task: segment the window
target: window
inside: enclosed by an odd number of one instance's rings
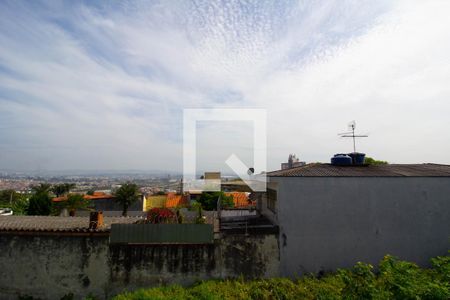
[[[276,208],[277,194],[276,190],[271,189],[269,188],[266,193],[267,201],[267,208],[273,212],[275,213],[276,212]]]

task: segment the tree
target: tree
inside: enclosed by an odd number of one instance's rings
[[[45,193],[47,193],[47,195],[51,188],[51,185],[47,183],[40,183],[39,185],[31,187],[32,191],[36,194]]]
[[[57,184],[52,187],[51,190],[56,196],[57,197],[63,196],[64,195],[70,192],[76,185],[72,183],[63,183],[61,184]]]
[[[29,201],[26,195],[19,195],[21,196],[12,202],[11,209],[13,210],[13,214],[16,215],[22,215],[26,214],[29,205]]]
[[[116,202],[122,205],[123,209],[122,214],[122,216],[127,216],[128,208],[135,202],[139,199],[138,188],[139,187],[135,184],[131,183],[126,183],[121,185],[121,187],[116,190],[114,194]]]
[[[47,193],[43,192],[41,192],[33,194],[29,200],[29,204],[27,210],[27,214],[30,215],[48,215],[51,213],[52,207],[52,203],[51,199],[47,191]]]
[[[217,203],[220,196],[221,199],[221,207],[233,207],[234,204],[232,195],[229,196],[225,195],[225,193],[221,191],[217,191],[219,192],[203,192],[198,200],[198,203],[200,203],[203,209],[211,211],[212,210],[216,210],[217,208]]]
[[[70,216],[75,216],[75,213],[77,209],[85,209],[89,207],[90,203],[90,201],[86,199],[84,199],[83,195],[77,194],[69,194],[67,198],[67,200],[62,202],[63,207],[67,208]]]
[[[72,191],[76,186],[76,184],[72,183],[64,183],[66,193],[70,193],[71,189]]]
[[[21,195],[15,191],[11,189],[7,189],[9,190],[4,190],[0,191],[0,206],[7,206],[13,203],[20,198]]]
[[[59,197],[65,194],[66,193],[66,189],[64,184],[56,184],[58,185],[54,185],[51,190],[55,195],[57,197]]]
[[[0,191],[0,207],[7,207],[12,209],[15,216],[16,215],[20,215],[24,214],[28,206],[28,196],[17,192],[11,189],[7,190]]]
[[[389,163],[387,161],[377,160],[374,159],[370,157],[365,157],[364,163],[370,165],[385,165]]]

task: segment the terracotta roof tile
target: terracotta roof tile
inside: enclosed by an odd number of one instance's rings
[[[169,208],[173,208],[178,207],[185,206],[188,204],[187,197],[174,193],[168,193],[167,195],[167,199],[165,205],[165,207]]]
[[[92,195],[86,195],[88,194],[83,195],[83,198],[87,200],[91,200],[110,199],[114,199],[114,195],[108,194],[101,192],[96,192]],[[54,202],[60,202],[65,201],[67,200],[67,196],[63,196],[59,197],[56,197],[51,200]]]
[[[230,195],[233,197],[234,207],[238,208],[241,207],[247,207],[252,204],[250,202],[249,204],[249,199],[246,192],[227,192],[225,193],[228,197]]]

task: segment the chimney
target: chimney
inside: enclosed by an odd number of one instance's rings
[[[90,212],[89,229],[95,230],[102,227],[103,225],[103,212],[101,211]]]

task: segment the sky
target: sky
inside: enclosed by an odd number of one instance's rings
[[[267,111],[267,170],[277,170],[292,152],[305,162],[328,162],[333,153],[352,152],[352,142],[336,135],[346,130],[349,122],[355,119],[358,133],[370,135],[357,141],[357,150],[375,158],[395,163],[450,163],[450,1],[200,1],[0,1],[0,170],[159,170],[181,173],[183,164],[183,110],[195,108],[259,108]],[[253,126],[248,122],[207,122],[197,126],[197,169],[228,171],[223,161],[234,152],[248,165],[252,164]]]

